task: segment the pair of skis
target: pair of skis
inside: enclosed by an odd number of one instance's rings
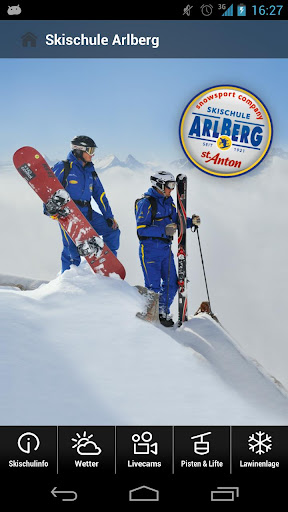
[[[183,174],[178,174],[176,178],[177,201],[178,223],[178,250],[177,254],[178,262],[178,326],[181,326],[184,321],[187,321],[187,309],[188,305],[187,294],[187,283],[186,260],[186,228],[187,216],[186,212],[187,198],[187,176]]]

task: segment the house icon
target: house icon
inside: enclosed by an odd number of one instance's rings
[[[26,47],[30,46],[31,47],[36,47],[36,44],[37,36],[36,36],[32,33],[31,32],[27,32],[27,33],[22,36],[21,35],[22,41],[22,46]]]
[[[129,491],[129,501],[159,501],[159,491],[147,486],[143,485],[143,486],[138,487]]]

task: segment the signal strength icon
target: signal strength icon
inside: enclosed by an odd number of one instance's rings
[[[231,4],[229,8],[226,9],[222,15],[223,16],[233,16],[233,4]]]

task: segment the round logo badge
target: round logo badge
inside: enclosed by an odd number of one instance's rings
[[[248,172],[255,168],[265,157],[271,145],[273,129],[270,114],[261,100],[249,91],[236,86],[227,85],[213,87],[203,91],[192,99],[186,107],[181,117],[179,130],[181,145],[187,157],[197,168],[206,173],[220,177],[234,177]]]

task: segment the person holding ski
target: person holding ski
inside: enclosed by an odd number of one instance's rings
[[[116,256],[120,241],[120,232],[119,227],[114,217],[103,187],[92,162],[96,147],[94,140],[87,136],[80,135],[73,138],[71,142],[71,150],[68,155],[66,161],[61,161],[55,164],[52,169],[58,179],[66,189],[72,199],[99,235],[103,237],[104,242]],[[81,258],[76,246],[60,224],[63,244],[63,248],[61,256],[62,266],[62,272],[70,268],[71,264],[78,266],[80,264]],[[101,213],[96,212],[91,205],[92,198],[96,201]],[[49,215],[44,204],[44,213],[57,220],[58,215]]]
[[[178,279],[172,251],[172,241],[178,227],[178,214],[171,193],[174,189],[176,184],[176,180],[170,172],[161,171],[152,175],[150,179],[152,187],[146,192],[142,198],[136,200],[135,208],[135,212],[137,227],[137,234],[140,242],[139,251],[139,257],[144,277],[145,285],[147,288],[159,294],[159,319],[162,325],[166,327],[172,327],[174,324],[170,311],[170,307],[178,290]],[[195,214],[190,218],[187,217],[187,228],[199,227],[200,223],[200,217]]]

